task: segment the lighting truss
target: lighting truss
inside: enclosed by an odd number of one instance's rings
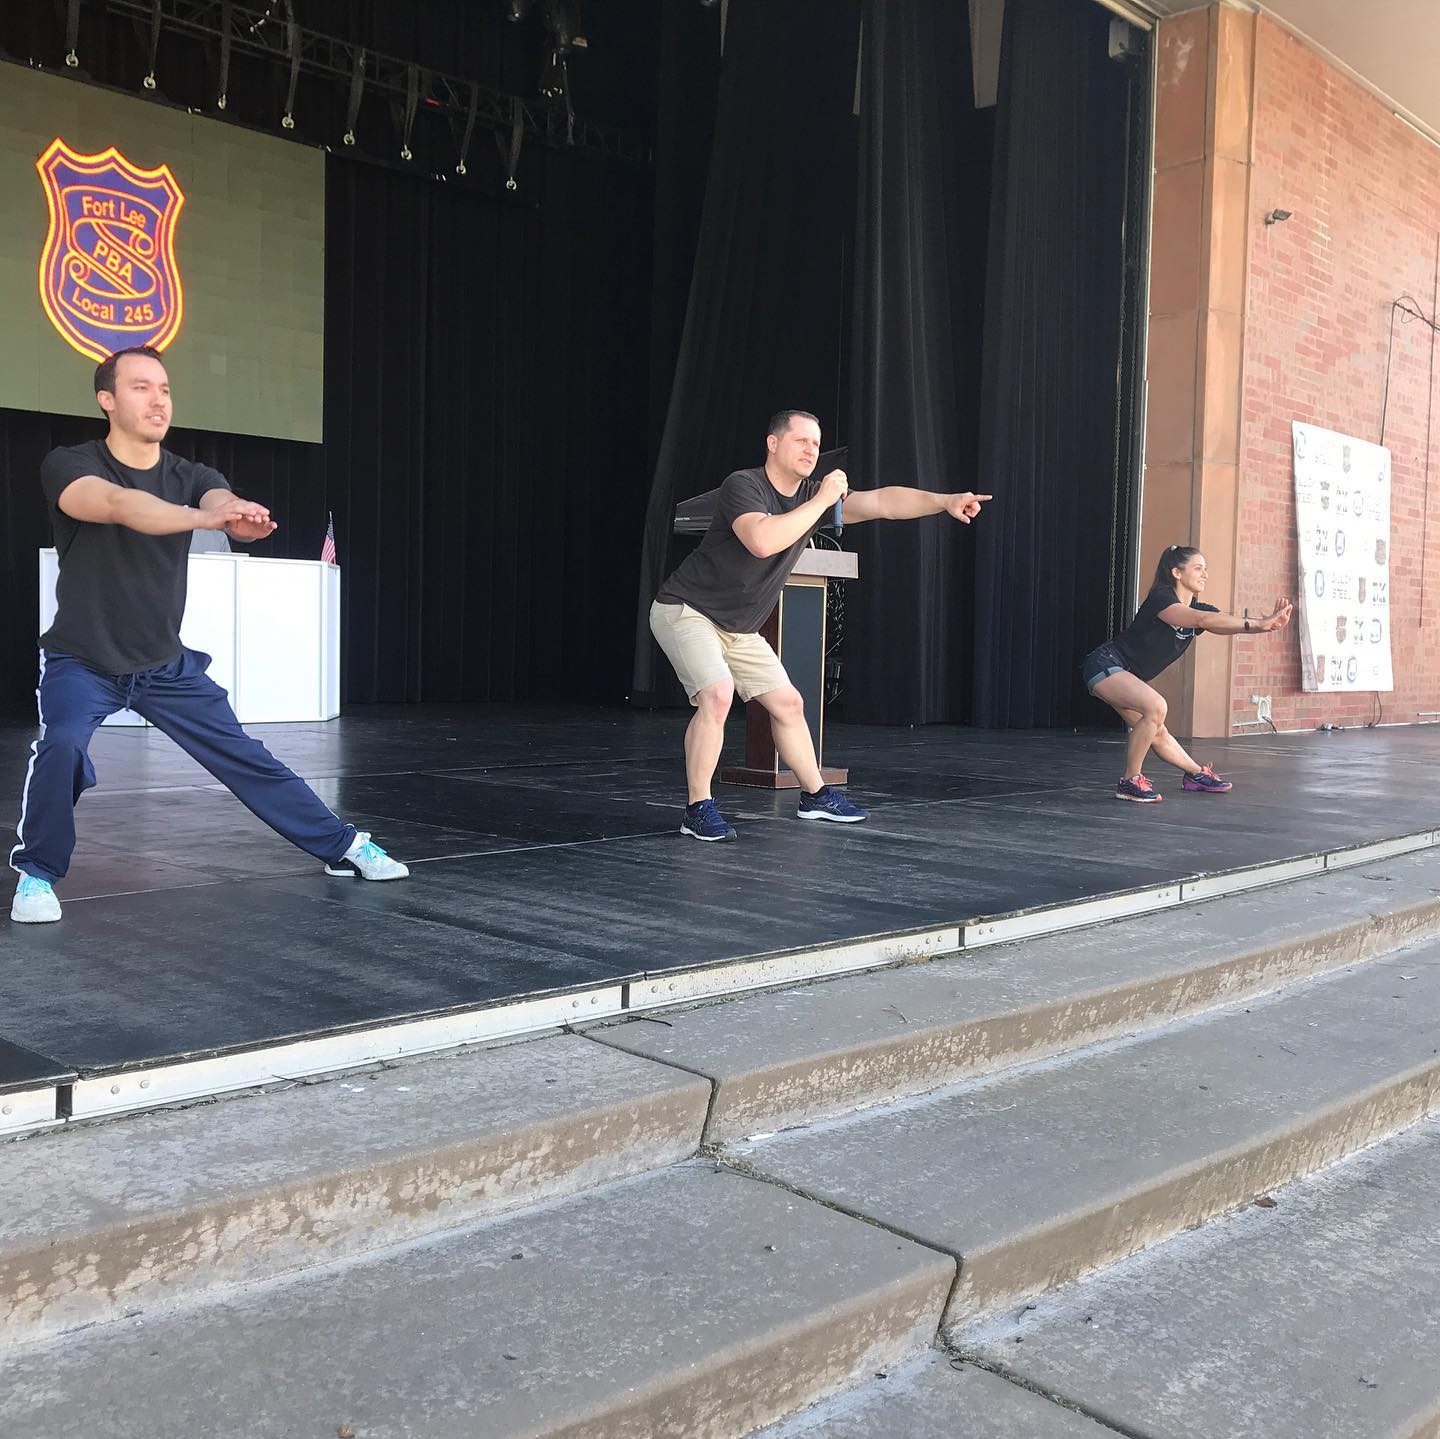
[[[570,114],[564,106],[507,94],[483,83],[448,74],[310,29],[296,23],[289,8],[279,0],[266,8],[211,0],[100,0],[107,10],[154,26],[158,14],[161,29],[214,42],[231,53],[261,58],[296,74],[322,78],[342,89],[349,88],[358,68],[363,67],[365,93],[413,108],[417,76],[424,75],[427,109],[444,114],[468,132],[477,124],[510,137],[518,121],[525,136],[552,146],[585,149],[630,162],[648,164],[653,156],[646,136]]]

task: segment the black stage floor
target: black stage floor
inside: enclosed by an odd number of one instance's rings
[[[794,821],[794,796],[722,788],[722,806],[741,831],[739,843],[706,846],[678,836],[683,714],[517,706],[369,708],[332,723],[260,727],[258,733],[336,809],[413,867],[408,883],[374,884],[334,879],[265,828],[154,731],[102,729],[92,751],[101,783],[78,806],[79,844],[59,925],[19,927],[0,919],[0,1086],[98,1075],[693,966],[1055,904],[1409,833],[1440,824],[1435,788],[1440,729],[1425,727],[1201,742],[1197,751],[1237,782],[1230,796],[1184,795],[1173,772],[1150,766],[1168,798],[1149,808],[1114,801],[1120,734],[831,727],[830,757],[852,765],[852,795],[873,810],[871,823],[851,827]],[[14,823],[32,728],[18,721],[0,727],[0,818]]]

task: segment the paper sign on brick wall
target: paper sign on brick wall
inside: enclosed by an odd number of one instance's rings
[[[1392,691],[1389,581],[1391,458],[1389,449],[1328,430],[1294,421],[1293,439],[1299,566],[1299,632],[1303,689],[1323,692]]]

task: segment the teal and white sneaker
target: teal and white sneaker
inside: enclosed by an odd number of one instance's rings
[[[404,879],[409,876],[408,868],[390,857],[382,848],[372,842],[369,832],[357,832],[355,839],[343,857],[334,865],[325,865],[326,874],[339,877],[361,877],[367,880],[384,881]]]
[[[48,923],[60,920],[62,913],[61,906],[50,882],[28,874],[23,874],[16,889],[11,908],[11,920],[20,923]]]

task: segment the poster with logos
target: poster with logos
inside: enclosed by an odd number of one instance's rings
[[[1393,689],[1390,626],[1390,518],[1391,454],[1386,448],[1315,426],[1293,422],[1293,441],[1299,562],[1299,632],[1303,689],[1320,692],[1389,691]]]

